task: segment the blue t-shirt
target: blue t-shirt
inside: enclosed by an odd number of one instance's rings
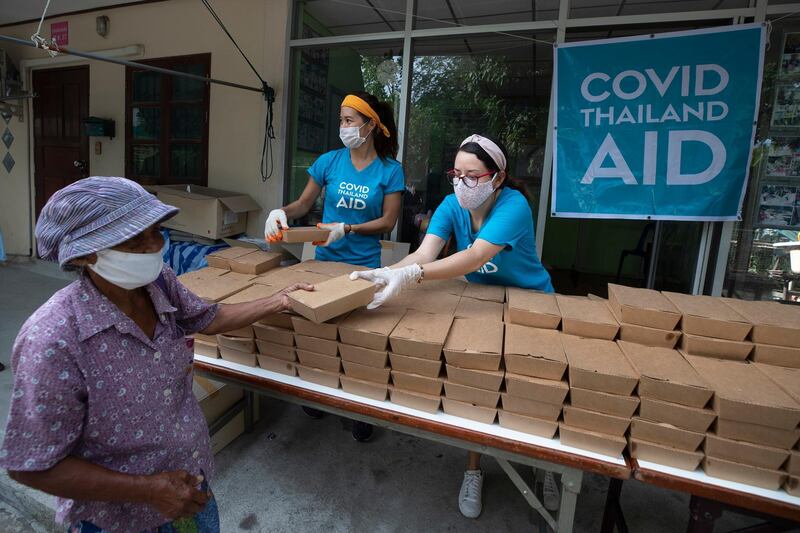
[[[403,169],[399,162],[393,159],[384,160],[378,157],[360,172],[352,165],[349,149],[344,148],[328,152],[320,156],[307,171],[316,183],[325,188],[325,194],[323,210],[323,223],[361,224],[379,218],[383,215],[383,206],[384,196],[393,193],[402,192],[405,187]],[[368,235],[350,234],[326,247],[316,247],[316,259],[322,261],[338,261],[373,268],[380,268],[380,235]]]
[[[505,248],[477,271],[466,275],[467,281],[476,283],[511,286],[550,292],[554,292],[549,274],[543,266],[537,254],[532,212],[524,196],[516,190],[503,188],[498,196],[494,206],[478,232],[473,232],[469,211],[459,205],[455,194],[448,195],[439,206],[433,216],[427,232],[446,240],[454,234],[458,252],[471,247],[477,238]]]

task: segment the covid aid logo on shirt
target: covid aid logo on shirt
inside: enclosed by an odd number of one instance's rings
[[[366,201],[369,197],[370,187],[363,184],[355,184],[350,182],[342,181],[339,185],[337,193],[340,197],[336,205],[337,208],[343,208],[355,210],[364,210],[367,206]]]
[[[497,273],[499,269],[495,263],[488,261],[475,272],[481,274],[492,274]],[[468,245],[467,249],[471,248],[473,243]]]

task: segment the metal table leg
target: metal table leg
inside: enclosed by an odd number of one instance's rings
[[[244,390],[244,407],[245,429],[245,433],[251,433],[253,429],[254,423],[254,409],[256,398],[256,394],[249,390]]]
[[[628,533],[627,526],[621,506],[620,501],[623,481],[618,479],[612,478],[609,483],[601,528],[601,533],[613,533],[615,525],[619,533]]]
[[[709,500],[692,495],[690,501],[690,517],[687,529],[687,533],[711,533],[713,532],[716,519],[720,517],[722,512],[722,505],[717,502]]]

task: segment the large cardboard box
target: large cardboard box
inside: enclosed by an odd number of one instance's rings
[[[663,295],[659,292],[651,289],[636,288],[613,284],[608,284],[609,304],[619,322],[663,330],[675,330],[682,316],[677,308]]]
[[[556,295],[556,299],[562,316],[562,328],[564,333],[584,337],[611,340],[616,338],[619,328],[619,323],[614,317],[605,301],[591,299],[583,297]]]
[[[800,439],[800,430],[795,429],[791,430],[785,430],[767,426],[723,419],[718,419],[716,425],[716,434],[721,437],[779,448],[790,449],[794,447]]]
[[[503,322],[504,307],[502,303],[484,300],[475,299],[461,296],[462,297],[455,311],[455,317],[480,320],[500,322]]]
[[[297,376],[295,365],[294,363],[281,359],[259,354],[257,357],[258,363],[260,368],[270,371],[290,376]]]
[[[390,399],[393,403],[433,414],[437,413],[440,407],[441,399],[440,395],[430,395],[402,390],[391,386],[389,387]]]
[[[289,346],[273,343],[258,339],[256,341],[258,352],[263,355],[289,362],[297,361],[295,348],[293,346]]]
[[[689,471],[695,471],[704,457],[703,452],[682,450],[647,441],[630,438],[629,450],[631,457]]]
[[[706,437],[705,433],[695,432],[679,428],[670,424],[655,422],[643,419],[639,417],[635,417],[631,419],[630,435],[632,439],[656,443],[673,448],[694,452],[700,447]]]
[[[707,475],[719,478],[738,482],[763,488],[770,490],[776,490],[780,489],[786,479],[786,474],[780,471],[763,469],[728,461],[722,459],[706,456],[703,462],[703,466]]]
[[[446,361],[450,365],[478,370],[495,371],[499,370],[502,357],[504,326],[502,322],[495,322],[483,320],[456,318],[453,322],[443,348]]]
[[[785,347],[763,344],[755,344],[752,354],[752,360],[759,363],[792,368],[800,368],[800,349],[791,347]]]
[[[625,341],[650,346],[672,349],[676,346],[682,334],[679,330],[670,331],[623,323],[620,323],[619,339]]]
[[[206,422],[210,424],[217,420],[239,401],[243,398],[244,392],[242,388],[199,376],[194,376],[192,388],[194,395],[198,402],[205,418]]]
[[[685,334],[682,336],[681,349],[688,354],[698,356],[704,356],[737,361],[745,361],[749,356],[753,349],[753,343],[746,341],[735,341]]]
[[[559,427],[560,440],[562,444],[618,458],[627,445],[627,440],[621,437],[604,434],[570,426],[560,422]]]
[[[322,370],[334,373],[341,373],[341,359],[338,357],[325,355],[300,349],[296,350],[298,359],[303,366]]]
[[[338,343],[335,341],[295,334],[295,341],[298,348],[299,349],[333,357],[338,356]]]
[[[255,323],[253,327],[256,339],[286,346],[291,347],[295,345],[294,334],[293,330],[264,325],[260,323]]]
[[[353,312],[339,324],[339,334],[343,343],[375,350],[386,350],[389,336],[405,314],[405,310],[401,309],[381,307],[373,310],[359,309]]]
[[[366,305],[371,302],[375,292],[375,284],[364,280],[351,280],[345,275],[316,284],[313,291],[300,290],[292,292],[288,296],[295,312],[316,323],[322,323]]]
[[[562,341],[562,335],[559,331],[533,328],[514,324],[506,324],[504,352],[503,356],[506,369],[511,373],[554,380],[562,380],[567,368],[567,360]]]
[[[382,384],[355,378],[345,375],[340,376],[341,385],[343,390],[349,393],[354,394],[379,401],[385,401],[388,393],[388,388],[387,384]]]
[[[292,316],[293,331],[302,335],[335,341],[338,340],[338,328],[341,323],[348,315],[346,314],[341,316],[333,318],[326,322],[322,323],[315,323],[303,317],[297,316]]]
[[[322,229],[315,226],[307,226],[305,227],[292,227],[282,231],[282,242],[287,243],[300,243],[311,242],[326,241],[331,231],[327,229]]]
[[[561,322],[561,315],[555,295],[531,290],[509,287],[506,294],[507,308],[507,321],[511,323],[545,329],[558,329]]]
[[[695,370],[677,351],[664,348],[651,347],[619,341],[619,346],[639,375],[639,396],[653,398],[699,408],[706,407],[714,392],[707,383],[701,379]]]
[[[779,470],[791,453],[787,450],[723,438],[712,434],[708,434],[705,441],[704,450],[708,456],[766,469]]]
[[[441,394],[443,385],[443,379],[439,378],[434,378],[392,370],[391,375],[394,386],[398,389],[425,394],[433,396]]]
[[[339,354],[343,360],[374,367],[383,368],[387,366],[388,360],[388,354],[385,350],[381,351],[373,350],[366,348],[339,343]]]
[[[564,423],[572,427],[584,429],[600,433],[616,436],[624,436],[630,425],[630,419],[578,408],[566,404],[563,408]]]
[[[447,377],[450,382],[495,392],[499,391],[505,374],[502,370],[496,371],[472,370],[454,366],[447,364]]]
[[[393,352],[414,357],[436,360],[440,359],[443,346],[450,330],[454,318],[450,315],[437,315],[416,310],[409,310],[401,320],[390,335],[390,343]]]
[[[571,387],[593,390],[626,396],[631,396],[638,382],[638,375],[635,370],[630,364],[616,343],[608,340],[588,339],[565,335],[562,339],[569,364],[569,382]]]
[[[570,401],[573,406],[622,417],[630,418],[635,413],[639,406],[639,398],[636,396],[626,396],[572,387],[570,390]]]
[[[460,401],[445,397],[442,397],[443,410],[447,414],[488,424],[492,424],[497,416],[497,409],[480,406]]]
[[[435,378],[440,376],[443,363],[439,360],[426,359],[402,355],[394,353],[389,353],[390,360],[392,369],[402,372],[421,375],[427,377]]]
[[[247,366],[255,367],[257,363],[255,350],[252,352],[246,352],[223,346],[219,345],[219,349],[221,358],[226,361],[236,363]]]
[[[221,270],[231,270],[231,261],[254,252],[255,250],[251,248],[242,246],[234,246],[222,249],[207,255],[205,259],[210,268]]]
[[[558,423],[554,421],[531,417],[510,412],[498,409],[499,421],[499,425],[506,428],[542,437],[548,439],[552,439],[558,429]]]
[[[570,388],[566,381],[544,379],[507,373],[505,377],[506,389],[509,394],[521,398],[525,398],[542,402],[562,405]]]
[[[562,404],[558,403],[546,403],[539,400],[535,400],[519,397],[506,393],[501,393],[501,398],[502,406],[505,411],[520,414],[531,417],[552,421],[557,421],[561,414],[562,408]]]
[[[298,364],[296,367],[300,378],[307,381],[336,389],[339,388],[340,382],[340,374],[319,369],[304,366]]]
[[[706,432],[716,418],[715,412],[709,409],[701,409],[670,402],[666,402],[644,397],[640,397],[640,409],[639,416],[643,419],[663,423],[670,424],[680,428],[695,432],[701,433]]]
[[[345,375],[357,379],[387,385],[389,382],[391,368],[387,366],[383,368],[365,365],[348,361],[342,361],[344,368]]]
[[[279,266],[283,258],[283,254],[274,252],[266,252],[257,250],[242,256],[229,260],[230,270],[237,273],[252,275],[259,275]]]
[[[251,211],[260,211],[261,207],[249,195],[194,185],[165,185],[151,188],[161,202],[180,208],[180,213],[160,224],[164,227],[212,239],[217,239],[246,232],[247,214]]]
[[[751,340],[756,343],[800,348],[800,310],[797,306],[767,301],[750,301],[725,298],[721,300],[752,324]]]
[[[742,341],[746,339],[752,328],[751,324],[742,316],[724,303],[721,299],[702,295],[691,295],[669,292],[662,293],[678,308],[682,315],[682,333],[736,341]]]
[[[445,396],[452,399],[485,407],[496,408],[500,398],[500,393],[478,388],[461,385],[445,380],[444,382]]]
[[[479,283],[470,283],[468,282],[461,296],[465,298],[471,298],[493,302],[496,302],[501,304],[505,302],[506,287],[499,285],[491,285]]]
[[[693,356],[686,356],[688,360],[701,376],[714,390],[714,408],[720,418],[774,427],[787,430],[796,428],[800,422],[800,404],[755,366],[747,363]]]

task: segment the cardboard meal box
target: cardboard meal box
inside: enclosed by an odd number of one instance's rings
[[[558,428],[558,422],[531,417],[498,409],[499,426],[517,431],[542,437],[548,439],[553,439]]]
[[[300,243],[311,242],[326,241],[330,233],[330,230],[318,228],[315,226],[307,226],[303,227],[292,227],[282,230],[282,242],[287,243]]]
[[[255,350],[252,352],[246,352],[220,345],[219,350],[221,358],[226,361],[236,363],[247,366],[255,367],[257,363]]]
[[[307,367],[297,364],[296,368],[300,378],[306,381],[336,389],[339,388],[340,382],[340,374],[335,372],[330,372],[319,369]]]
[[[682,333],[736,341],[742,341],[746,339],[753,327],[747,320],[718,298],[702,295],[691,295],[669,292],[662,292],[678,309],[682,315]]]
[[[705,438],[705,433],[694,432],[676,427],[670,424],[655,422],[643,419],[639,417],[635,417],[631,419],[630,433],[631,439],[655,443],[681,450],[694,452],[701,446]]]
[[[380,307],[374,310],[362,309],[355,310],[345,319],[339,323],[339,334],[343,343],[375,350],[387,350],[389,336],[405,314],[405,309],[386,308]]]
[[[283,254],[274,252],[266,252],[258,250],[242,256],[229,260],[230,270],[237,273],[253,275],[259,275],[279,266],[283,258]]]
[[[402,372],[421,375],[427,377],[435,378],[440,376],[443,364],[441,360],[434,360],[407,356],[390,352],[389,357],[392,369]]]
[[[462,296],[454,314],[456,318],[463,318],[499,322],[503,322],[504,306],[502,303],[465,297]]]
[[[212,344],[216,345],[217,343],[216,334],[212,335],[208,335],[197,332],[199,333],[193,333],[192,338],[198,340],[208,344]]]
[[[736,463],[713,457],[706,456],[703,462],[703,467],[707,475],[718,478],[742,483],[770,490],[776,490],[780,489],[784,482],[786,477],[785,473],[775,470],[769,470]]]
[[[392,370],[391,375],[394,386],[398,389],[425,394],[433,396],[441,395],[443,384],[443,379],[439,378],[434,378]]]
[[[187,289],[202,299],[208,302],[219,302],[227,299],[231,296],[248,288],[254,284],[250,281],[244,280],[224,275],[205,279],[188,285],[184,284]]]
[[[751,364],[703,357],[686,356],[688,360],[701,376],[714,390],[714,408],[720,418],[769,426],[787,430],[796,428],[800,422],[800,404],[755,366]]]
[[[194,376],[193,380],[192,389],[193,393],[199,404],[202,412],[207,423],[211,424],[220,418],[240,400],[244,397],[244,392],[242,388],[199,376]]]
[[[648,397],[699,408],[706,407],[714,392],[678,351],[662,348],[651,347],[619,341],[618,344],[627,358],[639,375],[638,395],[642,397]]]
[[[659,292],[651,289],[636,288],[608,283],[608,290],[609,297],[608,303],[618,322],[658,329],[672,331],[676,328],[681,318],[681,314],[672,302]]]
[[[338,357],[329,356],[313,352],[300,349],[296,350],[298,359],[303,366],[327,371],[334,373],[341,373],[341,359]]]
[[[231,247],[222,249],[207,255],[205,258],[209,266],[209,267],[221,270],[231,270],[230,262],[236,259],[247,255],[254,252],[255,250],[251,248],[242,246],[233,246]]]
[[[260,340],[291,347],[295,345],[294,334],[293,330],[264,325],[260,323],[256,323],[253,327],[256,338]]]
[[[652,442],[630,438],[629,449],[631,457],[689,471],[693,471],[697,469],[704,457],[703,452],[682,450],[665,446]]]
[[[258,324],[272,326],[293,331],[293,324],[291,318],[295,315],[290,312],[281,312],[279,313],[275,313],[267,316],[255,324]]]
[[[204,268],[185,273],[176,277],[181,283],[201,280],[219,276],[228,272],[228,270],[209,266]]]
[[[552,403],[547,403],[537,400],[519,397],[506,393],[501,393],[501,399],[502,407],[505,411],[541,419],[552,421],[557,421],[561,414],[562,408],[562,404]]]
[[[747,341],[734,341],[684,334],[681,341],[681,347],[682,351],[690,355],[711,357],[739,361],[745,361],[749,356],[753,349],[753,344]]]
[[[556,295],[556,299],[562,316],[562,328],[565,333],[583,337],[610,340],[614,340],[619,330],[619,324],[611,312],[606,302],[581,297]]]
[[[470,298],[503,304],[505,301],[506,287],[499,285],[493,285],[478,283],[470,283],[468,282],[462,294],[461,293],[462,298]]]
[[[207,343],[201,340],[195,339],[194,344],[194,353],[198,355],[214,358],[219,358],[219,354],[218,345],[215,343]]]
[[[760,371],[768,376],[772,381],[776,383],[796,401],[800,403],[800,369],[779,367],[757,363],[753,365]]]
[[[271,286],[279,289],[283,289],[299,283],[315,284],[330,279],[330,276],[325,275],[312,272],[294,270],[290,268],[275,268],[255,278],[253,282],[257,284]]]
[[[447,377],[450,382],[495,392],[499,391],[505,375],[505,371],[489,371],[466,369],[450,365],[446,365],[447,371]]]
[[[217,335],[217,342],[219,346],[253,354],[256,351],[255,342],[251,337],[232,337],[225,335]]]
[[[486,407],[496,408],[500,398],[500,393],[458,384],[445,380],[444,382],[445,396],[451,399]]]
[[[507,307],[507,313],[506,322],[543,329],[557,329],[561,323],[561,315],[555,295],[532,290],[508,287],[506,295]]]
[[[322,323],[366,305],[371,302],[376,289],[373,283],[363,280],[351,280],[346,276],[340,276],[315,285],[313,291],[300,290],[289,293],[288,297],[295,312],[316,323]]]
[[[281,359],[259,354],[256,357],[260,368],[270,371],[290,376],[296,376],[297,374],[294,363]]]
[[[386,367],[389,361],[388,352],[384,351],[379,351],[361,347],[344,344],[340,343],[338,346],[340,355],[343,360],[369,366],[380,368]]]
[[[223,334],[230,337],[255,338],[254,331],[252,326],[245,326],[245,327],[237,329],[224,332]]]
[[[454,315],[457,307],[462,297],[450,293],[418,290],[413,290],[401,295],[396,301],[389,300],[390,307],[398,308],[406,308],[435,314],[450,315]]]
[[[800,368],[800,349],[796,348],[761,344],[755,344],[752,353],[752,360],[755,362],[777,366],[795,368]]]
[[[305,261],[287,268],[302,272],[307,272],[324,275],[332,278],[344,276],[348,276],[354,271],[358,271],[369,270],[369,268],[342,262],[309,260]]]
[[[342,389],[346,392],[354,394],[379,401],[384,401],[387,399],[388,389],[387,385],[359,379],[344,375],[340,377]]]
[[[507,324],[506,328],[503,358],[507,371],[516,374],[561,381],[567,369],[567,360],[562,341],[562,335],[559,331],[533,328],[514,324]]]
[[[416,310],[409,310],[401,320],[390,335],[390,344],[393,352],[414,357],[436,360],[440,359],[443,346],[448,335],[453,319],[452,315],[437,315]]]
[[[299,316],[292,316],[292,322],[294,332],[302,335],[335,341],[338,340],[338,328],[341,323],[348,315],[346,314],[323,323],[316,323]]]
[[[779,470],[786,461],[791,453],[787,450],[724,438],[712,434],[708,434],[705,441],[704,450],[708,456],[765,469]]]
[[[299,349],[333,357],[338,356],[338,343],[335,341],[295,334],[295,341],[298,348]]]
[[[438,413],[442,398],[438,395],[430,395],[402,390],[389,386],[390,399],[393,403],[428,413],[433,414]]]
[[[559,430],[560,440],[562,444],[576,448],[592,451],[601,454],[610,456],[618,459],[627,445],[627,440],[621,437],[604,434],[569,426],[563,423],[559,423]]]
[[[756,343],[800,348],[800,310],[797,306],[767,301],[750,301],[727,298],[720,299],[752,324],[751,340]]]
[[[670,424],[680,428],[695,432],[702,433],[707,431],[716,418],[715,412],[709,409],[702,409],[664,401],[641,397],[639,415],[643,419],[655,422]]]
[[[572,427],[615,436],[624,436],[630,425],[630,419],[601,413],[565,405],[563,408],[564,423]]]
[[[235,304],[249,302],[274,296],[278,291],[278,289],[271,287],[251,284],[250,286],[222,300],[221,303],[226,304]],[[221,279],[227,278],[227,276],[223,276]]]
[[[250,196],[234,192],[193,185],[164,185],[150,188],[162,202],[179,208],[181,212],[160,224],[164,227],[177,230],[215,240],[246,232],[248,212],[261,210],[260,206]]]
[[[572,387],[570,390],[570,402],[573,406],[622,417],[626,417],[630,418],[635,413],[639,406],[640,401],[638,396],[624,396],[591,390]]]
[[[525,398],[541,402],[562,405],[569,390],[567,381],[553,380],[548,380],[534,377],[518,375],[510,373],[506,373],[505,377],[506,389],[510,395],[520,398]]]
[[[278,344],[258,339],[256,341],[258,352],[262,355],[268,356],[272,358],[283,360],[289,362],[297,361],[295,348],[281,344]]]
[[[446,361],[450,365],[477,370],[498,371],[502,358],[504,327],[503,322],[494,322],[483,320],[456,318],[453,322],[443,348]]]
[[[568,371],[570,387],[574,387],[627,396],[632,394],[638,383],[638,375],[615,342],[597,339],[588,339],[565,335],[562,340],[569,365]]]
[[[651,346],[672,349],[676,346],[682,335],[679,330],[670,331],[651,328],[642,326],[620,323],[619,339],[624,341]]]
[[[387,366],[382,368],[360,364],[348,361],[342,361],[345,375],[357,379],[385,385],[389,383],[391,368]]]
[[[800,430],[786,430],[755,424],[746,423],[732,420],[718,419],[716,425],[716,435],[725,438],[753,443],[773,447],[787,449],[792,449],[800,440]]]
[[[493,424],[497,414],[497,409],[472,404],[445,397],[441,398],[443,409],[446,414],[468,419],[487,424]]]
[[[439,294],[449,294],[453,296],[461,297],[468,283],[465,279],[453,278],[455,279],[433,280],[428,280],[411,287],[410,290],[415,290]]]

